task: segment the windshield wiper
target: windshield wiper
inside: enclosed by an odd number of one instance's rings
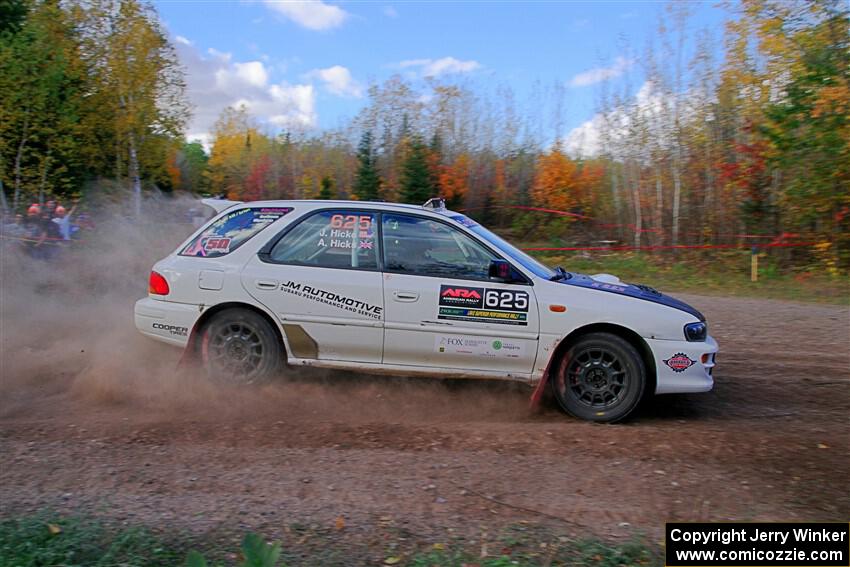
[[[559,266],[555,268],[555,274],[549,278],[551,282],[552,281],[558,281],[568,279],[572,277],[570,273],[569,273],[562,267]]]

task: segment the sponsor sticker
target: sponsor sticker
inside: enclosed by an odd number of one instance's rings
[[[683,353],[678,353],[663,361],[665,364],[675,372],[682,372],[697,362],[691,359]]]
[[[352,250],[350,249],[369,250],[374,250],[374,224],[372,215],[352,215],[334,214],[330,218],[327,226],[319,231],[317,246],[321,248],[329,247],[333,249]]]
[[[280,284],[280,290],[286,293],[299,297],[322,303],[357,314],[362,316],[380,320],[382,317],[383,307],[371,304],[361,300],[349,297],[330,291],[293,281],[288,281]]]
[[[202,244],[205,251],[209,253],[214,252],[229,253],[231,242],[231,238],[223,237],[207,237],[202,239]]]
[[[435,352],[444,354],[465,355],[487,358],[519,358],[524,355],[525,349],[522,342],[505,339],[498,339],[457,335],[436,335],[435,340]]]
[[[165,323],[153,323],[152,328],[156,330],[165,331],[172,335],[179,336],[188,336],[188,327],[177,326]]]
[[[438,319],[461,320],[476,322],[522,325],[527,325],[527,314],[529,306],[529,294],[524,291],[448,285],[443,284],[440,289],[438,312]]]

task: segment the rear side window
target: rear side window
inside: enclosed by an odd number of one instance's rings
[[[306,218],[281,238],[270,252],[270,260],[275,263],[343,269],[377,270],[376,231],[376,215],[370,212],[352,211],[323,211]]]
[[[290,212],[293,208],[285,207],[256,207],[236,210],[227,214],[215,221],[193,240],[179,253],[183,256],[219,257],[232,252],[279,218]]]

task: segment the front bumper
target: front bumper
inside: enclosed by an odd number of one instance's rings
[[[134,316],[136,328],[143,334],[151,338],[177,346],[184,347],[188,344],[190,334],[201,313],[198,305],[185,304],[153,299],[149,297],[135,302]]]
[[[677,393],[694,393],[710,391],[714,386],[713,372],[718,345],[714,338],[710,336],[703,342],[678,341],[645,339],[652,351],[657,373],[656,394]]]

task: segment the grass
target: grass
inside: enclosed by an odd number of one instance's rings
[[[61,566],[65,567],[90,566],[106,567],[165,566],[172,567],[182,563],[184,553],[164,544],[147,530],[140,528],[131,528],[115,531],[109,530],[102,524],[94,520],[71,517],[53,518],[44,514],[0,521],[0,567]]]
[[[629,252],[595,253],[534,253],[540,260],[551,266],[562,266],[569,271],[591,274],[609,272],[625,281],[646,284],[666,292],[688,292],[702,294],[765,298],[850,305],[850,278],[845,274],[830,276],[823,270],[811,269],[780,269],[780,258],[768,255],[759,258],[758,281],[750,282],[750,252],[745,250],[714,251],[710,252],[664,252],[657,255]]]
[[[254,534],[246,534],[240,549],[220,545],[222,540],[233,542],[231,537],[185,538],[171,529],[167,540],[141,527],[113,527],[88,517],[56,517],[48,513],[0,520],[0,567],[18,567],[57,566],[69,567],[96,566],[100,567],[185,566],[192,567],[230,565],[245,567],[284,567],[288,565],[338,565],[377,564],[418,567],[475,565],[481,567],[568,565],[602,567],[620,567],[653,565],[661,563],[659,550],[638,537],[622,544],[593,539],[572,539],[557,535],[548,528],[525,524],[512,526],[480,541],[469,541],[459,538],[446,543],[417,542],[407,533],[396,542],[386,542],[378,549],[351,543],[332,531],[322,531],[312,534],[310,549],[298,549],[298,543],[292,540],[290,549],[277,543],[271,544]],[[203,556],[215,558],[211,562]]]

